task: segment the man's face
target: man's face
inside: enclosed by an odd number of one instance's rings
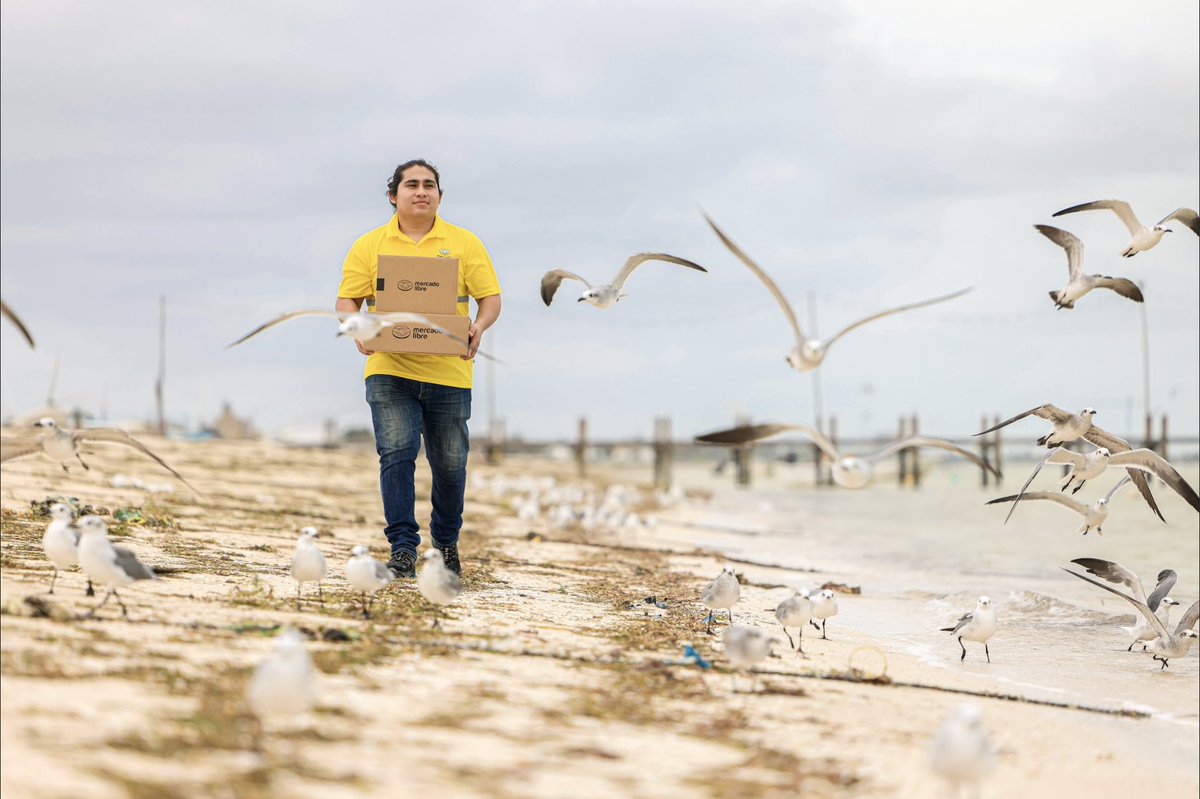
[[[398,213],[403,218],[425,219],[432,220],[435,216],[440,203],[441,195],[434,173],[423,166],[413,166],[404,171],[401,181],[392,199]]]

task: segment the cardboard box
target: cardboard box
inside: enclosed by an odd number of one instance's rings
[[[460,266],[457,258],[439,258],[379,255],[375,291],[375,309],[382,312],[403,311],[423,314],[452,315],[457,314],[459,275]]]
[[[378,336],[363,343],[364,347],[371,351],[408,354],[453,355],[459,356],[468,354],[466,346],[458,343],[430,328],[411,325],[398,325],[384,330]],[[468,338],[471,320],[468,316],[429,314],[423,314],[431,323],[458,337],[465,342]]]

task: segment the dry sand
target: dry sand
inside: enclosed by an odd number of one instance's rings
[[[726,671],[719,638],[705,636],[698,591],[727,561],[701,551],[666,551],[646,532],[638,539],[559,533],[518,521],[509,509],[469,493],[461,546],[466,590],[441,629],[431,629],[434,612],[408,583],[381,592],[372,621],[363,621],[341,570],[352,546],[364,542],[385,557],[374,453],[366,450],[298,450],[265,443],[185,442],[144,439],[203,492],[203,499],[155,496],[109,485],[119,471],[160,483],[170,479],[134,453],[111,447],[69,474],[39,457],[3,465],[0,789],[5,797],[337,797],[430,795],[476,797],[706,796],[721,797],[920,797],[949,795],[925,765],[929,741],[946,711],[968,699],[979,704],[999,749],[998,768],[984,786],[984,797],[1197,796],[1196,727],[1180,726],[1180,753],[1146,753],[1138,738],[1154,720],[984,696],[995,689],[981,669],[935,672],[854,632],[854,596],[845,596],[829,641],[807,635],[803,660],[789,651],[770,614],[783,577],[773,568],[740,563],[744,594],[735,619],[769,628],[781,642],[754,679]],[[128,620],[112,602],[93,620],[80,619],[95,601],[83,596],[84,579],[76,570],[60,575],[54,596],[46,596],[51,571],[39,548],[46,519],[30,513],[31,502],[62,495],[109,509],[142,508],[142,523],[114,524],[115,537],[159,570],[162,579],[123,590]],[[305,628],[318,669],[319,707],[301,719],[261,728],[242,701],[245,680],[281,623]],[[321,605],[307,595],[299,609],[287,568],[299,527],[316,525],[331,568]],[[679,665],[683,644],[693,643],[715,668]],[[652,594],[669,606],[661,619],[628,607]],[[427,518],[428,477],[418,469],[419,514]],[[525,462],[497,468],[471,464],[481,474],[532,468]]]

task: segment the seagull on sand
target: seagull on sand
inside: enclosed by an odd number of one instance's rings
[[[742,668],[751,669],[771,653],[772,638],[767,632],[759,628],[744,626],[729,626],[722,635],[725,655],[733,671]],[[735,677],[731,671],[731,685]]]
[[[0,299],[0,315],[9,320],[19,331],[32,349],[34,349],[35,345],[33,340],[25,325],[20,319],[2,299]]]
[[[276,638],[273,652],[257,666],[246,690],[246,697],[251,710],[262,720],[271,717],[304,713],[315,703],[315,691],[313,669],[310,657],[304,648],[302,635],[295,628],[285,628]]]
[[[323,602],[323,597],[320,582],[327,574],[328,569],[325,558],[316,543],[318,532],[315,527],[307,526],[301,529],[292,561],[290,571],[292,576],[297,582],[297,606],[300,602],[302,587],[305,582],[315,582],[318,587],[319,600]]]
[[[956,637],[962,649],[960,661],[965,660],[966,651],[963,639],[984,644],[987,662],[991,663],[987,642],[994,633],[996,628],[996,616],[990,600],[987,596],[981,596],[974,611],[963,615],[954,626],[939,629],[945,632],[949,632]]]
[[[895,441],[870,456],[863,457],[841,454],[831,441],[817,429],[803,425],[777,424],[757,424],[740,426],[695,437],[696,442],[738,446],[744,446],[789,431],[801,432],[812,440],[833,462],[832,475],[835,482],[844,488],[857,489],[865,487],[872,478],[874,465],[882,459],[900,450],[913,447],[934,447],[954,453],[993,473],[999,478],[1000,473],[977,455],[948,441],[921,436],[913,436]]]
[[[1149,228],[1143,225],[1134,213],[1129,203],[1119,200],[1099,200],[1070,207],[1054,213],[1054,217],[1090,210],[1112,210],[1129,229],[1132,238],[1121,255],[1127,258],[1152,248],[1157,245],[1165,233],[1174,231],[1164,226],[1172,220],[1178,220],[1200,236],[1200,220],[1195,210],[1184,207],[1178,208]]]
[[[1050,432],[1037,439],[1037,445],[1053,448],[1082,438],[1097,447],[1106,448],[1110,453],[1129,452],[1132,448],[1128,442],[1094,425],[1093,418],[1098,413],[1094,408],[1086,407],[1077,414],[1071,414],[1051,404],[1043,404],[1012,417],[974,435],[979,436],[993,432],[1031,415],[1050,421],[1053,426]],[[1158,517],[1165,521],[1152,494],[1147,478],[1140,469],[1127,468],[1127,473],[1140,493]]]
[[[63,503],[55,503],[50,509],[51,521],[44,533],[42,543],[44,553],[55,569],[48,593],[53,594],[58,571],[67,569],[78,564],[78,548],[81,532],[74,522],[73,512],[69,506]],[[86,596],[94,596],[94,590],[89,577]]]
[[[1081,515],[1084,520],[1076,531],[1085,535],[1093,528],[1102,535],[1102,525],[1106,520],[1109,513],[1109,504],[1119,488],[1130,481],[1128,475],[1119,481],[1106,495],[1098,499],[1091,505],[1087,505],[1060,492],[1039,492],[1021,493],[998,498],[985,503],[989,505],[1010,502],[1014,503],[1006,517],[1005,524],[1009,520],[1019,500],[1045,500],[1057,503]]]
[[[982,714],[978,706],[971,703],[965,703],[952,710],[941,724],[932,742],[929,754],[929,761],[931,769],[949,783],[956,797],[968,789],[978,797],[978,785],[995,767],[996,753],[989,734],[982,722]]]
[[[1153,592],[1147,597],[1140,579],[1130,570],[1114,562],[1091,558],[1079,558],[1071,561],[1082,567],[1091,574],[1112,583],[1125,585],[1136,600],[1143,603],[1154,612],[1164,628],[1169,624],[1169,607],[1180,604],[1166,595],[1177,583],[1177,573],[1173,570],[1167,569],[1159,572]],[[1132,651],[1132,646],[1140,641],[1152,641],[1158,637],[1158,632],[1140,617],[1134,627],[1124,628],[1134,636],[1126,651]]]
[[[352,556],[347,562],[345,569],[347,579],[351,587],[362,593],[364,619],[369,617],[369,611],[377,591],[387,586],[394,578],[391,572],[386,565],[370,556],[367,546],[357,545],[352,549]]]
[[[1056,309],[1072,309],[1077,301],[1094,289],[1099,288],[1111,289],[1122,296],[1139,303],[1145,301],[1142,293],[1136,284],[1126,278],[1083,273],[1083,244],[1076,236],[1062,229],[1044,225],[1035,225],[1036,229],[1067,252],[1069,280],[1066,286],[1060,291],[1050,291],[1049,295],[1055,303]]]
[[[196,491],[182,476],[144,445],[125,432],[115,428],[85,428],[71,430],[60,427],[52,417],[44,417],[35,424],[42,430],[36,436],[25,438],[7,438],[0,441],[0,462],[40,452],[59,462],[64,471],[69,471],[67,462],[77,459],[85,470],[91,469],[81,456],[81,445],[97,442],[111,442],[123,444],[133,448],[155,461],[189,488]]]
[[[729,250],[750,269],[752,273],[764,283],[779,305],[792,328],[796,344],[786,358],[789,365],[798,372],[812,371],[820,366],[832,344],[845,334],[867,323],[898,313],[919,308],[953,299],[969,292],[972,288],[965,288],[950,294],[919,302],[896,307],[876,313],[852,323],[827,340],[808,338],[802,331],[792,308],[780,289],[761,267],[747,255],[705,214],[706,221]]]
[[[462,592],[461,577],[446,565],[443,553],[435,547],[431,547],[423,554],[424,565],[417,575],[416,579],[418,591],[428,601],[440,607],[452,604]],[[440,627],[440,620],[434,619],[434,627]]]
[[[108,587],[108,591],[102,601],[86,615],[91,618],[106,604],[110,597],[116,597],[124,617],[128,615],[126,607],[115,590],[139,580],[156,579],[154,572],[148,567],[140,562],[130,549],[112,544],[108,538],[106,523],[98,516],[88,515],[79,519],[80,538],[78,548],[78,561],[80,566],[96,584]]]
[[[793,595],[783,600],[775,609],[775,616],[782,626],[792,648],[800,654],[803,654],[802,645],[802,638],[804,627],[811,621],[813,613],[813,602],[807,590],[802,589],[794,591]],[[797,640],[793,641],[788,630],[789,626],[798,628]]]
[[[826,630],[826,625],[828,618],[838,615],[839,609],[835,592],[829,589],[824,589],[813,595],[813,608],[812,625],[822,632],[822,639],[827,639]],[[821,622],[819,626],[815,623],[819,620]]]
[[[579,297],[576,302],[586,302],[595,307],[603,309],[610,308],[625,296],[622,292],[625,283],[639,265],[647,261],[661,261],[671,263],[702,272],[708,272],[703,267],[691,261],[662,253],[638,253],[628,259],[616,277],[610,284],[600,285],[592,285],[584,278],[567,270],[559,269],[548,271],[541,280],[541,297],[546,307],[550,305],[563,279],[579,280],[587,287]]]
[[[1197,633],[1192,629],[1200,619],[1200,600],[1193,603],[1185,613],[1172,634],[1167,627],[1157,616],[1146,602],[1072,570],[1061,567],[1069,574],[1093,584],[1124,599],[1133,605],[1156,634],[1155,638],[1145,649],[1152,653],[1154,659],[1162,663],[1160,670],[1167,668],[1169,659],[1186,656]],[[1124,583],[1132,589],[1126,575],[1132,576],[1132,572],[1113,562],[1094,559],[1078,559],[1072,561],[1111,582]]]
[[[701,603],[711,611],[706,619],[706,633],[711,635],[711,627],[715,611],[721,609],[726,609],[729,616],[729,624],[733,625],[731,609],[740,599],[740,586],[733,569],[726,566],[719,575],[707,584],[701,593]]]

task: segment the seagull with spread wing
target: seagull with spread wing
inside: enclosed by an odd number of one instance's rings
[[[1177,582],[1177,573],[1173,570],[1167,569],[1159,572],[1153,592],[1147,597],[1141,581],[1133,572],[1117,563],[1093,558],[1079,558],[1072,561],[1086,569],[1089,573],[1113,583],[1124,584],[1129,588],[1134,598],[1145,603],[1158,617],[1164,626],[1169,625],[1168,616],[1170,607],[1180,604],[1167,595]],[[1159,636],[1144,619],[1139,619],[1133,628],[1121,627],[1135,636],[1126,651],[1132,651],[1133,645],[1141,641],[1152,641]]]
[[[1102,526],[1109,514],[1109,504],[1119,488],[1131,480],[1126,475],[1104,496],[1098,499],[1091,506],[1059,492],[1038,492],[1020,493],[991,500],[985,504],[991,505],[1007,502],[1013,502],[1005,521],[1007,523],[1020,500],[1044,500],[1054,502],[1075,512],[1083,517],[1084,521],[1076,531],[1085,535],[1093,528],[1102,535]]]
[[[1096,288],[1110,289],[1124,297],[1139,303],[1145,300],[1139,287],[1129,279],[1095,274],[1084,274],[1083,269],[1083,244],[1076,236],[1064,230],[1046,225],[1035,225],[1035,228],[1054,243],[1067,252],[1069,279],[1067,285],[1060,291],[1050,291],[1049,295],[1055,303],[1056,309],[1072,309],[1078,300]]]
[[[25,325],[20,319],[2,299],[0,299],[0,315],[9,320],[19,331],[25,339],[31,348],[35,348],[34,342],[31,335]]]
[[[826,341],[807,337],[802,331],[792,308],[777,285],[767,273],[733,242],[708,216],[704,215],[707,222],[726,247],[762,281],[776,300],[792,328],[796,344],[786,357],[787,363],[798,372],[813,371],[821,365],[830,347],[844,335],[865,324],[891,315],[954,299],[969,292],[972,288],[965,288],[950,294],[923,301],[896,307],[873,314],[848,325]]]
[[[1172,220],[1178,220],[1200,236],[1200,220],[1195,210],[1184,207],[1178,208],[1150,227],[1146,227],[1139,220],[1128,203],[1120,200],[1099,200],[1070,207],[1054,213],[1054,217],[1090,210],[1111,210],[1117,215],[1129,230],[1132,238],[1121,255],[1127,258],[1152,248],[1157,245],[1165,233],[1174,231],[1164,226]]]
[[[831,441],[817,429],[809,426],[784,424],[757,424],[740,426],[695,437],[696,442],[736,446],[745,446],[785,432],[800,432],[807,436],[833,461],[832,475],[835,482],[844,488],[858,489],[867,485],[872,478],[874,465],[882,459],[903,449],[915,447],[934,447],[954,453],[993,473],[997,478],[1001,478],[1000,472],[973,453],[945,440],[920,436],[913,436],[895,441],[870,456],[864,457],[841,454]]]
[[[691,261],[663,253],[638,253],[629,258],[613,281],[609,284],[593,285],[584,278],[567,270],[559,269],[548,271],[541,280],[541,297],[546,306],[550,306],[554,296],[563,280],[570,279],[582,282],[586,287],[583,293],[578,297],[577,302],[585,302],[595,307],[603,309],[610,308],[625,296],[622,292],[625,283],[637,267],[648,261],[659,261],[671,263],[702,272],[708,272],[705,268]]]

